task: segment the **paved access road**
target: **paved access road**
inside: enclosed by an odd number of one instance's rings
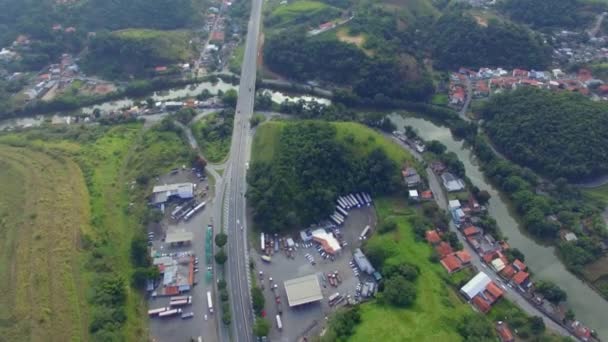
[[[226,186],[226,192],[224,196],[223,225],[228,237],[228,258],[227,265],[228,281],[230,292],[230,300],[232,307],[232,321],[233,333],[232,340],[243,342],[253,341],[252,326],[253,318],[250,294],[248,256],[247,247],[246,204],[244,195],[246,191],[246,171],[250,154],[251,145],[250,122],[254,108],[258,42],[261,16],[262,0],[252,0],[251,13],[249,22],[239,87],[229,159],[224,179]]]

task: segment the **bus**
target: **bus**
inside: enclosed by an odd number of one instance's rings
[[[355,194],[356,197],[361,204],[364,205],[366,204],[366,202],[361,195],[357,193],[358,194]]]
[[[155,309],[150,309],[148,312],[149,316],[151,316],[151,317],[159,314],[167,310],[169,308],[163,307]]]
[[[333,213],[333,215],[337,217],[339,219],[343,221],[345,218],[345,217],[336,211],[336,212]]]
[[[331,215],[330,218],[336,225],[341,225],[343,222],[338,218],[334,215]]]
[[[340,196],[337,201],[339,205],[343,207],[344,209],[348,209],[351,207],[345,202],[347,201],[343,200]]]
[[[207,295],[208,307],[210,313],[213,313],[213,305],[212,301],[211,292],[209,291],[207,291]]]
[[[276,319],[277,327],[279,330],[280,332],[282,329],[282,323],[280,315],[276,315]]]
[[[366,239],[367,234],[368,234],[371,227],[368,224],[363,230],[360,235],[359,240],[363,240]]]
[[[192,209],[184,216],[184,220],[187,221],[196,213],[206,205],[206,203],[204,200],[203,202],[199,204]]]
[[[337,211],[338,212],[344,216],[344,217],[348,216],[348,212],[339,206],[336,207]]]
[[[173,309],[164,311],[158,314],[159,317],[170,317],[179,314],[181,314],[182,310],[178,308],[179,309]]]
[[[372,199],[370,195],[368,193],[364,193],[364,197],[365,196],[367,201],[369,202],[367,203],[372,203]]]
[[[265,249],[265,240],[264,233],[261,233],[261,251],[264,251]]]
[[[192,297],[190,296],[172,296],[171,298],[170,296],[170,301],[174,301],[187,300]]]
[[[357,207],[360,207],[361,205],[353,194],[348,195],[350,196],[350,197]]]
[[[178,300],[172,300],[170,301],[170,305],[171,307],[176,306],[182,306],[192,304],[192,297],[187,297],[189,298]]]

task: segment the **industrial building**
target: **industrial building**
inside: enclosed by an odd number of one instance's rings
[[[193,239],[193,234],[192,232],[188,232],[184,230],[175,230],[175,231],[167,233],[165,240],[165,243],[170,244],[185,244],[190,243]]]
[[[341,250],[341,245],[332,233],[328,233],[325,229],[317,229],[312,232],[312,237],[314,241],[320,244],[325,252],[333,255],[338,254]]]
[[[323,297],[317,275],[313,274],[310,275],[289,280],[284,282],[285,290],[287,295],[289,306],[293,307],[313,302],[320,301]]]
[[[156,186],[153,188],[151,204],[156,205],[163,204],[167,202],[171,197],[177,197],[181,199],[189,199],[194,197],[194,189],[195,185],[192,183],[176,183],[172,184]]]

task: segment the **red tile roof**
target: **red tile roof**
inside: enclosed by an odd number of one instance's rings
[[[514,338],[512,333],[508,326],[503,322],[499,322],[496,327],[496,329],[502,342],[510,342],[514,341]]]
[[[471,256],[467,251],[461,250],[463,251],[457,251],[455,254],[462,263],[465,264],[469,263],[471,260]]]
[[[474,297],[472,301],[473,305],[483,313],[487,313],[490,310],[491,306],[491,305],[484,300],[481,296],[478,295]]]
[[[510,279],[511,279],[516,272],[516,271],[512,265],[508,265],[500,272],[505,278]]]
[[[426,239],[429,243],[434,244],[436,244],[440,242],[441,240],[436,230],[430,230],[426,232]]]
[[[157,66],[156,68],[155,66],[155,71],[158,72],[166,71],[167,69],[167,67],[165,66]]]
[[[514,275],[513,280],[516,284],[520,285],[526,281],[528,279],[529,275],[527,272],[521,271]]]
[[[461,264],[460,260],[452,254],[443,258],[440,262],[448,272],[448,273],[452,273],[460,269],[462,265]]]
[[[517,259],[513,262],[513,266],[518,270],[521,271],[525,271],[527,267],[526,266],[523,262],[518,259]]]
[[[495,253],[491,252],[483,255],[482,258],[486,263],[489,263],[494,259]]]
[[[501,288],[499,288],[497,284],[492,281],[486,287],[487,292],[489,292],[493,298],[492,303],[501,298],[504,292]]]
[[[453,253],[453,251],[451,247],[446,241],[442,242],[437,246],[435,248],[438,254],[442,257],[444,257],[452,253]]]
[[[470,227],[466,227],[463,231],[464,235],[467,236],[475,235],[475,234],[479,233],[479,230],[474,226],[468,226]]]
[[[433,194],[431,190],[426,190],[421,193],[421,198],[424,199],[431,199],[433,198]]]

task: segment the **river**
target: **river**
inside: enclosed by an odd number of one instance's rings
[[[90,114],[96,109],[103,111],[111,111],[132,106],[135,102],[142,101],[149,97],[156,101],[164,101],[173,100],[181,98],[194,97],[206,89],[212,94],[217,94],[220,90],[224,92],[231,89],[237,89],[237,86],[225,82],[220,79],[216,83],[206,82],[202,82],[198,84],[179,87],[161,91],[157,91],[148,96],[137,98],[125,98],[84,107],[71,113],[59,113],[26,117],[13,118],[0,121],[0,131],[20,127],[32,127],[41,125],[46,118],[52,118],[53,121],[58,122],[62,121],[62,116],[71,115],[78,112]],[[281,103],[286,100],[291,101],[297,101],[301,99],[307,101],[316,101],[322,104],[328,105],[332,102],[328,99],[306,95],[287,94],[287,93],[278,91],[265,89],[264,92],[270,93],[272,100],[277,103]]]
[[[393,113],[390,117],[400,131],[406,124],[416,129],[421,137],[426,140],[438,140],[446,146],[448,151],[455,153],[464,164],[467,175],[473,184],[482,190],[488,191],[492,196],[488,205],[489,212],[496,220],[503,234],[508,237],[508,241],[510,245],[522,251],[526,257],[526,263],[534,274],[534,279],[551,280],[567,292],[568,296],[567,305],[574,310],[577,318],[598,332],[599,337],[608,341],[608,317],[608,302],[578,278],[568,271],[555,254],[555,248],[541,245],[523,232],[514,217],[506,200],[502,198],[497,189],[489,183],[483,175],[472,151],[464,146],[464,142],[455,140],[447,127],[439,126],[427,120],[414,117],[404,117]]]

